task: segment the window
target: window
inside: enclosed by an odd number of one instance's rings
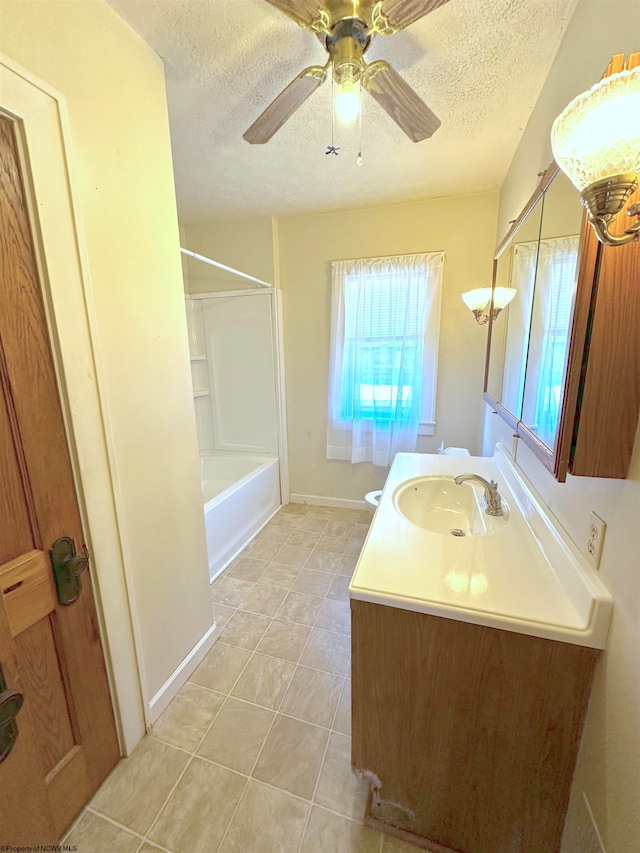
[[[531,317],[538,252],[538,241],[523,243],[514,245],[510,286],[517,290],[517,298],[509,306],[506,318],[507,322],[501,401],[505,407],[519,418],[521,414],[524,391],[527,347],[530,336]]]
[[[575,291],[579,238],[575,236],[541,241],[535,289],[540,289],[541,297],[543,341],[539,367],[538,386],[535,409],[535,420],[538,435],[549,447],[553,446],[560,410],[572,306]]]
[[[398,450],[415,450],[419,430],[432,435],[435,424],[435,397],[443,253],[332,263],[332,332],[329,401],[328,458],[371,462],[387,467]]]

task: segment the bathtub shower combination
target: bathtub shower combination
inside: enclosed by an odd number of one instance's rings
[[[278,457],[215,453],[201,458],[205,522],[210,576],[212,581],[247,543],[266,523],[281,506]]]
[[[201,465],[203,498],[210,578],[214,579],[247,544],[282,505],[280,457],[282,439],[279,430],[279,381],[277,367],[274,305],[277,295],[271,286],[256,289],[193,294],[186,299],[195,411]]]

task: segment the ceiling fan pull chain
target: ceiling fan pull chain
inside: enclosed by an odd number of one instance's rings
[[[335,146],[334,132],[335,128],[335,102],[334,91],[335,93],[334,85],[335,83],[333,73],[332,74],[331,110],[332,114],[332,130],[331,145],[326,148],[325,155],[332,154],[339,156],[339,148]]]
[[[357,166],[362,166],[364,162],[362,152],[362,83],[360,78],[358,83],[359,87],[360,107],[358,118],[359,128],[358,130],[359,134],[359,149],[356,161]]]
[[[335,139],[334,137],[335,131],[335,76],[333,66],[332,68],[332,91],[331,95],[332,123],[332,133],[331,146],[335,151]]]

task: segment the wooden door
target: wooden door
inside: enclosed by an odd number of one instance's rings
[[[120,757],[89,571],[81,574],[82,592],[74,604],[59,605],[48,551],[59,536],[71,537],[82,554],[83,536],[33,247],[17,150],[14,123],[0,114],[0,664],[7,689],[21,692],[25,701],[15,721],[18,732],[13,749],[0,764],[0,845],[55,844]]]

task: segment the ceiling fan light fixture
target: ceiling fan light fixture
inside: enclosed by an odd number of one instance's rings
[[[363,87],[414,144],[432,136],[441,124],[440,120],[394,68],[382,59],[366,64],[364,57],[375,35],[387,35],[404,28],[445,4],[449,0],[330,0],[266,0],[300,25],[316,33],[330,57],[325,65],[306,68],[273,100],[242,136],[252,144],[265,144],[323,82],[330,66],[333,73],[333,81],[339,89],[344,88],[345,111],[351,121],[361,115],[359,96]],[[332,122],[338,113],[333,98]],[[357,91],[356,99],[348,87]],[[362,162],[361,151],[356,162]]]
[[[338,120],[344,123],[351,123],[357,119],[360,113],[360,82],[364,66],[362,41],[350,35],[344,35],[335,41],[332,47],[333,69],[333,79],[337,89],[335,100],[335,112]]]
[[[341,85],[349,83],[356,83],[360,79],[362,72],[364,63],[363,56],[363,48],[360,42],[351,36],[344,36],[335,42],[331,53],[333,61],[333,72],[334,80],[337,84]]]

